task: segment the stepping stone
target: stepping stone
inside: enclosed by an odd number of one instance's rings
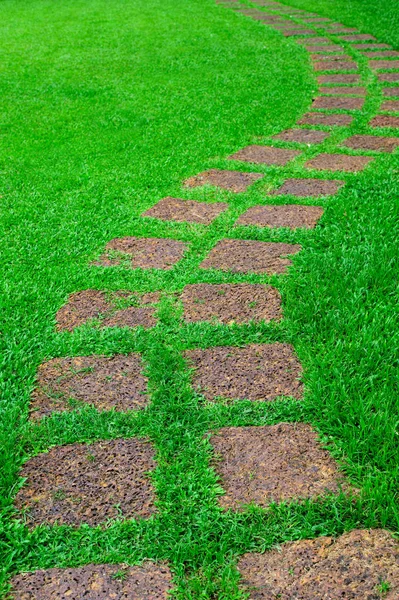
[[[320,87],[320,94],[337,95],[344,95],[348,94],[365,96],[367,92],[366,88],[357,86],[358,87],[349,87],[342,86],[338,87]]]
[[[270,195],[291,195],[299,197],[317,197],[328,196],[336,194],[338,191],[345,183],[344,181],[336,180],[310,179],[287,179],[280,188],[270,193]]]
[[[228,157],[231,160],[235,160],[253,163],[283,166],[287,164],[288,162],[301,154],[300,151],[255,145],[251,145],[243,149]]]
[[[359,156],[352,156],[340,154],[321,154],[305,163],[305,167],[310,169],[351,172],[357,172],[362,170],[374,159],[373,157]]]
[[[372,69],[379,70],[391,70],[389,69],[395,70],[399,69],[399,60],[370,60],[369,65]]]
[[[357,74],[332,74],[319,76],[317,78],[319,84],[338,84],[336,83],[349,84],[358,83],[360,80],[360,76]]]
[[[312,105],[312,109],[329,109],[352,110],[361,110],[364,105],[364,98],[330,97],[319,97],[314,100]]]
[[[378,81],[383,82],[399,82],[399,73],[393,72],[389,73],[378,73],[377,76]]]
[[[315,113],[306,113],[299,122],[298,120],[298,124],[313,125],[340,126],[347,126],[351,124],[354,118],[350,115],[342,114],[329,114],[313,112]]]
[[[184,183],[188,187],[197,187],[205,185],[209,185],[222,188],[237,193],[244,192],[250,185],[264,176],[263,174],[257,173],[251,173],[225,170],[211,169],[189,179]]]
[[[381,106],[381,110],[394,112],[398,112],[399,110],[399,100],[390,100],[388,101],[384,101],[382,105]]]
[[[397,51],[390,50],[386,50],[384,51],[368,51],[364,52],[364,56],[368,58],[376,58],[395,57],[399,57],[399,52]]]
[[[184,308],[184,321],[189,322],[207,321],[211,322],[215,321],[230,325],[236,323],[246,323],[252,321],[258,322],[274,320],[278,321],[282,319],[281,297],[278,291],[273,287],[259,284],[204,284],[186,285],[181,297]]]
[[[345,33],[355,33],[359,30],[356,28],[347,27],[341,26],[332,27],[328,26],[323,27],[327,30],[329,34],[335,35]]]
[[[286,273],[287,269],[293,262],[286,257],[301,251],[301,246],[297,244],[292,244],[263,242],[252,240],[230,239],[224,239],[219,241],[202,263],[198,266],[203,269],[218,269],[224,271],[230,271],[234,273],[256,273],[260,274],[264,273],[269,275]]]
[[[389,137],[366,135],[353,135],[342,143],[345,146],[354,149],[375,151],[390,152],[394,151],[399,145],[399,137]]]
[[[376,40],[376,39],[373,35],[367,34],[353,34],[355,35],[350,35],[340,36],[341,39],[348,42],[355,42],[365,40],[363,41],[372,40]]]
[[[343,598],[360,599],[376,599],[394,600],[399,597],[399,545],[390,532],[380,529],[372,530],[353,530],[337,538],[325,537],[288,542],[264,554],[248,553],[242,556],[238,563],[243,591],[249,593],[252,598],[258,600],[270,600],[275,597],[282,600],[301,599],[323,600]],[[382,581],[386,583],[387,593],[383,592]]]
[[[256,401],[271,401],[281,396],[290,396],[297,399],[302,399],[303,389],[299,379],[302,373],[301,366],[290,344],[273,343],[275,344],[254,344],[242,348],[226,346],[192,350],[185,352],[185,356],[195,370],[193,376],[193,386],[211,402],[219,398]]]
[[[360,44],[353,44],[353,46],[352,47],[360,50],[377,49],[388,49],[391,47],[387,44],[381,43],[364,43]]]
[[[166,600],[170,597],[169,592],[172,588],[172,578],[169,568],[164,565],[157,565],[146,561],[140,566],[131,567],[124,564],[120,565],[87,565],[83,567],[61,569],[55,568],[17,575],[11,581],[12,598],[23,600],[45,600],[56,599],[81,600],[85,598],[89,600],[104,600],[128,598],[136,600]]]
[[[235,225],[250,225],[273,228],[286,227],[291,229],[304,228],[309,229],[314,228],[324,212],[322,207],[316,206],[290,205],[262,205],[249,208],[237,221]]]
[[[377,116],[373,118],[370,122],[370,126],[372,127],[393,128],[398,128],[399,126],[399,116],[377,115]]]
[[[330,20],[329,18],[319,17],[309,17],[301,19],[303,20],[303,21],[311,23],[317,23],[330,22]]]
[[[388,87],[383,89],[383,96],[386,97],[399,97],[399,87]]]
[[[106,245],[104,254],[94,264],[98,266],[128,266],[133,269],[139,268],[144,269],[153,269],[170,270],[182,257],[187,247],[186,243],[174,239],[160,238],[148,238],[126,237],[124,238],[116,238],[112,240]]]
[[[326,37],[319,36],[317,37],[308,38],[301,40],[296,40],[297,42],[298,43],[306,45],[323,44],[323,43],[330,44],[331,44],[331,40],[330,39]]]
[[[146,395],[147,383],[147,378],[142,375],[143,367],[142,360],[140,354],[101,356],[95,355],[52,359],[39,366],[37,381],[37,386],[33,392],[30,408],[30,416],[33,420],[37,420],[54,412],[70,411],[76,408],[90,405],[101,411],[114,409],[120,411],[136,410],[148,405],[148,399]]]
[[[157,467],[153,459],[154,451],[149,442],[132,438],[101,441],[90,444],[77,443],[53,448],[28,460],[21,469],[20,476],[28,480],[16,495],[15,504],[18,510],[28,510],[27,517],[29,526],[63,524],[75,526],[84,523],[95,526],[109,519],[122,518],[148,518],[155,512],[153,488],[147,473]]]
[[[221,484],[226,494],[218,499],[224,509],[240,509],[249,504],[254,503],[265,508],[272,502],[276,502],[319,498],[327,493],[339,493],[344,480],[331,456],[319,443],[317,433],[306,423],[281,423],[273,426],[227,427],[221,429],[209,439],[217,457],[216,470],[221,479]]]
[[[311,54],[311,59],[314,61],[348,61],[352,60],[350,56],[342,54],[333,54],[329,53],[325,54],[317,53],[315,54]]]
[[[90,289],[71,294],[66,304],[58,310],[56,317],[56,325],[57,331],[71,331],[92,319],[98,319],[100,327],[135,327],[140,326],[148,328],[156,325],[154,304],[160,301],[160,293],[134,294],[124,291],[113,292],[108,295],[101,291]],[[127,304],[126,308],[117,308],[122,304]]]
[[[307,48],[308,52],[314,53],[321,52],[339,52],[344,50],[345,49],[341,46],[337,45],[309,45]]]
[[[315,33],[313,30],[309,29],[293,29],[295,30],[286,31],[282,34],[286,37],[297,36],[311,35]]]
[[[310,145],[311,144],[318,144],[324,141],[328,136],[329,138],[330,133],[322,131],[305,129],[291,129],[283,132],[277,135],[273,136],[273,139],[276,139],[284,141],[301,143]]]
[[[170,197],[166,197],[159,202],[154,206],[141,214],[144,217],[151,217],[167,221],[190,222],[208,225],[223,212],[228,209],[228,204],[224,203],[212,203],[200,202],[189,200],[184,200]]]
[[[352,61],[322,61],[313,63],[313,67],[315,71],[327,71],[332,70],[336,71],[357,70],[358,66],[356,62]]]

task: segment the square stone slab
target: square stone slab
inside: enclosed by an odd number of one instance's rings
[[[263,174],[233,171],[227,170],[211,169],[189,179],[184,183],[188,187],[197,187],[205,185],[209,185],[222,188],[237,193],[244,192],[250,185],[265,176]]]
[[[329,45],[325,44],[323,45],[308,45],[307,49],[309,53],[310,52],[340,52],[344,50],[345,49],[341,46],[333,44]]]
[[[285,181],[281,187],[271,193],[270,195],[291,195],[299,197],[317,197],[328,196],[336,194],[340,188],[344,185],[345,181],[335,180],[309,179],[300,179],[292,178]]]
[[[302,372],[301,366],[290,344],[273,343],[275,344],[255,344],[243,347],[214,347],[206,349],[198,349],[187,351],[185,355],[190,365],[194,366],[193,386],[201,392],[209,401],[213,402],[219,397],[232,400],[271,401],[281,396],[290,396],[298,399],[302,398],[303,389],[299,379]]]
[[[323,213],[323,208],[318,206],[288,205],[261,205],[251,207],[240,217],[236,223],[238,225],[254,225],[260,227],[266,227],[273,228],[286,227],[291,229],[304,228],[309,229],[314,228],[321,217]]]
[[[98,565],[90,564],[83,567],[59,569],[55,568],[20,574],[11,579],[12,597],[19,600],[54,600],[58,599],[77,600],[104,600],[128,598],[132,600],[166,600],[170,597],[169,592],[172,588],[172,575],[167,565],[157,565],[146,561],[141,566],[115,565]]]
[[[367,92],[366,93],[366,88],[358,86],[354,87],[354,86],[350,87],[341,86],[337,87],[324,87],[320,88],[320,93],[330,95],[356,95],[365,96]]]
[[[300,154],[300,152],[295,150],[290,150],[278,148],[255,145],[251,145],[237,152],[229,157],[229,159],[261,164],[274,165],[283,166]]]
[[[26,482],[16,495],[15,504],[18,510],[28,509],[27,519],[30,526],[64,524],[76,526],[83,523],[95,526],[109,519],[149,517],[155,512],[153,488],[147,473],[157,467],[153,459],[154,451],[151,444],[146,441],[131,438],[102,441],[91,444],[82,444],[78,443],[51,448],[48,453],[39,454],[26,462],[19,473],[22,478],[26,478]]]
[[[227,493],[218,500],[224,508],[240,509],[245,505],[253,503],[265,508],[272,502],[317,498],[328,492],[338,493],[343,479],[329,453],[320,446],[316,432],[306,423],[281,423],[273,426],[245,427],[227,427],[218,431],[210,440],[216,454],[220,459],[216,464],[216,470],[221,479],[221,485]]]
[[[381,106],[381,110],[386,111],[394,112],[398,112],[399,110],[399,100],[387,100],[389,101],[384,101]]]
[[[313,102],[312,107],[314,109],[329,109],[352,110],[361,110],[364,105],[364,98],[340,97],[322,97],[324,96],[316,98]]]
[[[119,291],[106,294],[99,290],[88,289],[71,294],[66,304],[58,310],[56,317],[56,327],[58,331],[71,331],[91,320],[98,319],[101,327],[134,327],[141,326],[147,328],[156,326],[155,311],[155,305],[160,299],[159,293],[136,294],[126,291]],[[118,307],[121,303],[128,305],[122,309]]]
[[[297,244],[289,244],[236,239],[224,239],[219,241],[199,266],[203,269],[218,269],[224,271],[231,271],[236,273],[281,274],[285,273],[292,262],[287,256],[300,252],[301,246]]]
[[[239,558],[238,569],[241,575],[241,587],[255,600],[269,600],[276,598],[283,600],[319,600],[347,598],[363,600],[374,599],[394,600],[399,598],[399,545],[390,532],[379,529],[372,530],[353,530],[335,539],[331,537],[321,537],[310,540],[302,540],[284,543],[279,547],[263,554],[248,553]],[[389,589],[386,593],[378,593],[382,582],[386,582]]]
[[[399,87],[388,87],[383,89],[383,96],[386,97],[399,97]]]
[[[360,76],[357,74],[330,74],[328,75],[322,75],[317,77],[318,84],[334,84],[338,83],[347,84],[352,84],[360,82]]]
[[[328,114],[322,113],[312,112],[304,115],[304,117],[297,124],[315,125],[336,126],[347,126],[351,124],[354,118],[350,115],[342,114]]]
[[[61,358],[55,358],[40,365],[37,378],[37,386],[33,392],[30,406],[32,419],[37,420],[44,416],[48,416],[54,411],[59,412],[70,411],[77,407],[90,404],[99,410],[111,410],[124,411],[142,408],[149,402],[146,394],[147,378],[142,375],[143,367],[141,356],[137,353],[128,355],[100,356],[99,355]]]
[[[299,43],[305,45],[313,45],[318,44],[316,45],[323,44],[331,44],[331,40],[329,38],[321,36],[316,36],[318,37],[308,37],[304,39],[296,40],[298,44]]]
[[[312,54],[311,57],[314,62],[321,61],[348,61],[352,60],[351,56],[345,55],[341,53],[342,54],[338,54],[324,53],[326,54],[319,53],[315,53],[317,54]]]
[[[147,238],[126,237],[112,239],[105,247],[105,252],[94,265],[107,267],[123,265],[125,262],[129,264],[131,268],[170,270],[182,257],[187,247],[186,243],[174,239],[160,238]]]
[[[378,81],[383,82],[398,82],[399,80],[399,73],[397,72],[392,72],[390,73],[378,73],[377,76]]]
[[[399,126],[399,116],[377,115],[377,116],[373,118],[370,122],[370,126],[372,127],[393,128],[398,128]]]
[[[388,49],[392,47],[387,44],[381,43],[364,43],[360,44],[353,44],[353,46],[352,47],[360,50],[375,49]]]
[[[293,29],[291,30],[282,32],[285,37],[299,36],[312,35],[315,33],[314,30],[308,29]]]
[[[306,144],[317,144],[323,142],[328,136],[329,138],[330,133],[316,130],[304,129],[291,129],[283,132],[277,135],[272,138],[284,141],[301,143]]]
[[[305,167],[310,169],[351,172],[357,172],[363,170],[370,162],[374,160],[373,157],[357,156],[352,156],[337,154],[326,154],[321,154],[305,163]]]
[[[369,66],[373,69],[380,70],[395,70],[399,69],[399,60],[370,60],[369,62]]]
[[[354,149],[367,150],[374,151],[391,152],[399,146],[399,137],[393,137],[375,136],[367,135],[353,135],[342,143],[345,146]]]
[[[399,53],[398,51],[390,50],[383,50],[379,51],[366,51],[364,52],[364,56],[368,58],[372,58],[399,57]]]
[[[189,322],[197,322],[201,321],[218,322],[228,325],[253,321],[257,322],[274,320],[278,321],[282,319],[281,299],[280,292],[271,286],[256,284],[190,284],[185,287],[181,297],[184,308],[184,321]]]
[[[185,200],[169,197],[163,199],[154,206],[143,213],[142,217],[151,217],[166,221],[189,222],[208,225],[223,212],[228,208],[228,203],[212,203],[200,202],[189,200]]]
[[[321,61],[313,63],[313,67],[315,71],[338,71],[357,70],[358,66],[356,62],[352,61]]]
[[[367,34],[353,34],[355,35],[350,35],[340,36],[341,39],[348,42],[352,42],[363,41],[371,40],[376,41],[376,39],[373,35]]]

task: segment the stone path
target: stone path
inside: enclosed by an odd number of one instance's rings
[[[373,36],[303,10],[291,8],[272,0],[253,0],[254,8],[243,7],[238,0],[218,0],[218,4],[237,11],[237,18],[251,18],[306,48],[320,88],[309,110],[293,128],[274,135],[269,144],[239,147],[226,158],[229,169],[209,168],[182,183],[182,198],[165,197],[142,213],[142,218],[176,224],[193,223],[208,229],[230,212],[230,194],[243,195],[254,186],[261,191],[270,167],[280,174],[280,182],[264,193],[264,204],[254,203],[243,208],[230,231],[223,231],[214,247],[205,247],[201,255],[182,239],[166,238],[123,237],[110,240],[92,268],[175,271],[185,259],[196,260],[196,275],[241,276],[243,281],[190,283],[181,279],[179,294],[184,327],[204,323],[217,327],[283,322],[281,294],[268,278],[288,275],[301,244],[257,240],[252,231],[315,229],[349,177],[359,176],[383,155],[399,147],[395,131],[399,125],[399,54],[388,45],[378,43]],[[62,524],[96,526],[116,517],[147,519],[156,513],[156,492],[150,475],[157,467],[156,450],[149,439],[120,438],[54,447],[29,459],[20,470],[26,481],[16,494],[15,506],[25,512],[28,526]],[[241,589],[255,599],[399,598],[399,544],[384,530],[353,530],[335,539],[324,537],[289,542],[264,554],[246,554],[238,559]],[[222,509],[244,510],[249,503],[267,507],[271,502],[302,501],[336,493],[356,494],[328,451],[324,449],[315,430],[307,423],[280,423],[272,426],[226,427],[209,433],[216,474],[225,493],[219,499]],[[303,397],[302,368],[294,348],[284,342],[189,348],[184,354],[194,390],[206,403],[273,402],[282,398],[300,402]],[[32,423],[40,423],[44,417],[89,406],[98,411],[140,411],[150,404],[144,359],[137,353],[52,358],[40,366],[30,410]],[[71,569],[56,568],[17,575],[11,581],[14,599],[81,598],[167,598],[173,586],[169,565],[146,562],[141,566],[91,564]],[[158,309],[162,296],[159,292],[108,291],[89,289],[74,292],[56,314],[56,331],[73,336],[78,328],[156,328],[159,322]],[[382,84],[383,101],[367,125],[361,115],[368,101],[370,82]],[[226,191],[226,201],[209,201],[206,194],[216,188]],[[187,190],[204,189],[203,200],[186,198]],[[253,275],[264,278],[257,284],[246,278]],[[304,176],[296,176],[293,166],[303,168]]]

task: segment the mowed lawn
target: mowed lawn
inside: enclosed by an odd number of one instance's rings
[[[396,155],[385,157],[359,176],[351,176],[345,189],[329,203],[321,225],[313,232],[239,232],[235,236],[303,244],[288,276],[266,278],[200,272],[198,264],[220,238],[233,236],[233,223],[246,206],[265,198],[265,190],[280,177],[275,169],[259,168],[267,177],[245,194],[182,189],[184,179],[210,167],[229,168],[224,158],[247,144],[259,142],[294,124],[307,109],[317,88],[305,50],[266,27],[207,0],[62,0],[58,2],[4,0],[0,6],[1,66],[1,153],[0,350],[1,372],[0,430],[0,597],[14,572],[106,562],[135,564],[144,559],[169,561],[179,598],[238,599],[236,555],[293,539],[338,534],[356,527],[382,527],[398,532],[398,354],[399,346],[398,313],[399,160]],[[29,530],[13,508],[21,462],[58,444],[146,435],[155,443],[158,467],[153,476],[157,497],[158,514],[146,521],[116,521],[99,528],[55,526]],[[217,504],[220,486],[212,466],[207,433],[215,428],[234,425],[268,425],[285,421],[312,422],[360,494],[354,502],[344,496],[225,513]],[[142,351],[150,380],[151,406],[138,414],[98,413],[92,408],[53,416],[39,425],[28,423],[28,408],[38,366],[51,357],[118,353]],[[182,357],[183,349],[271,341],[292,342],[304,368],[305,398],[300,402],[205,404],[190,384],[190,373]],[[177,294],[187,282],[271,281],[283,295],[284,321],[279,324],[237,326],[183,325]],[[90,288],[109,290],[164,291],[159,324],[152,331],[84,327],[72,333],[55,333],[55,314],[72,292]],[[124,268],[106,269],[90,266],[110,239],[131,235],[174,238],[189,243],[189,252],[173,271],[132,271]],[[139,215],[164,196],[227,201],[231,209],[210,227],[143,220]],[[399,49],[398,35],[384,23],[393,2],[366,10],[353,3],[346,8],[344,24],[362,27]],[[293,0],[293,5],[339,19],[340,15],[323,0]]]

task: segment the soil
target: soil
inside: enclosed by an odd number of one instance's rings
[[[257,284],[222,284],[218,285],[205,283],[189,285],[185,287],[181,297],[184,308],[184,318],[186,322],[211,321],[220,322],[229,325],[236,323],[246,323],[250,321],[260,322],[274,320],[278,321],[282,319],[281,297],[279,292],[274,287]]]
[[[365,96],[367,92],[366,93],[366,88],[358,86],[356,87],[347,87],[342,86],[338,87],[324,87],[320,88],[320,93],[323,94],[344,95],[348,94]]]
[[[228,204],[224,203],[214,203],[198,202],[190,200],[185,200],[169,197],[163,199],[154,206],[141,215],[167,221],[190,222],[208,225],[224,211],[228,209]]]
[[[95,406],[98,410],[109,410],[114,408],[118,411],[124,411],[142,408],[149,402],[146,393],[147,380],[142,374],[143,367],[142,360],[139,354],[103,356],[98,355],[69,358],[56,358],[44,363],[39,367],[36,387],[33,393],[30,407],[32,420],[37,420],[44,416],[50,415],[53,411],[60,412],[69,411],[82,404]]]
[[[260,227],[268,227],[272,228],[285,227],[292,229],[303,228],[309,229],[314,228],[321,217],[323,213],[323,208],[318,206],[286,205],[261,205],[249,208],[236,222],[237,225],[254,225]]]
[[[353,42],[360,41],[365,40],[363,41],[371,40],[376,41],[376,39],[373,35],[367,34],[357,34],[353,35],[349,35],[341,36],[341,39],[348,42]]]
[[[146,562],[142,566],[114,565],[87,565],[83,567],[62,569],[55,568],[17,575],[11,580],[12,590],[11,598],[15,600],[81,600],[85,598],[89,600],[108,600],[112,599],[123,600],[166,600],[170,597],[168,593],[172,587],[171,583],[172,577],[168,566]]]
[[[216,454],[221,459],[216,462],[216,470],[221,479],[221,485],[226,493],[220,497],[220,504],[225,508],[239,509],[244,505],[254,503],[265,508],[272,502],[277,502],[320,497],[327,492],[338,493],[344,481],[329,453],[320,446],[316,432],[306,423],[281,423],[273,426],[227,427],[219,430],[210,440]]]
[[[399,97],[399,87],[390,87],[388,88],[384,88],[383,91],[383,96],[388,97],[394,96],[395,97]]]
[[[250,600],[271,600],[277,598],[281,600],[326,600],[331,599],[394,600],[399,597],[399,544],[388,531],[377,529],[372,530],[353,530],[337,538],[326,537],[288,542],[277,548],[263,554],[249,553],[242,556],[239,561],[238,568],[242,577],[241,585],[250,595]],[[389,584],[389,591],[385,593],[378,591],[382,582]]]
[[[293,195],[299,197],[312,197],[329,196],[335,194],[344,185],[345,181],[335,180],[311,179],[287,179],[280,188],[271,193],[271,195]]]
[[[370,122],[370,126],[373,127],[398,128],[399,126],[399,116],[377,115],[379,116],[374,117]]]
[[[349,138],[343,142],[343,145],[350,148],[357,149],[375,151],[391,152],[396,149],[399,145],[399,137],[389,137],[365,135],[354,135]]]
[[[298,123],[299,124],[316,125],[339,126],[346,126],[351,124],[354,118],[350,115],[344,114],[327,114],[314,112],[314,113],[306,113]]]
[[[283,274],[293,262],[285,256],[294,254],[300,251],[301,246],[297,244],[292,244],[265,242],[251,240],[231,239],[224,239],[219,241],[200,265],[201,269],[218,269],[224,271],[231,271],[237,273],[265,273],[270,275],[275,274]]]
[[[305,129],[290,129],[272,137],[276,139],[284,141],[301,143],[306,144],[317,144],[323,142],[328,136],[329,138],[330,133],[321,131]]]
[[[230,156],[229,159],[262,164],[283,166],[300,154],[300,152],[295,150],[291,150],[269,147],[255,145],[251,145],[241,150]]]
[[[381,106],[381,110],[386,111],[394,112],[398,112],[399,110],[399,100],[387,100],[389,101],[384,101]]]
[[[188,187],[197,187],[205,185],[210,185],[222,188],[237,193],[244,192],[250,185],[264,176],[263,174],[214,169],[211,169],[189,179],[184,183]]]
[[[314,109],[329,109],[352,110],[361,110],[364,104],[364,98],[340,97],[319,97],[314,100],[312,107]]]
[[[45,524],[64,524],[77,526],[83,523],[95,526],[109,519],[149,517],[155,512],[153,487],[146,472],[153,470],[156,465],[153,459],[154,451],[151,444],[146,441],[131,438],[102,441],[91,444],[83,444],[77,443],[53,448],[28,460],[21,469],[20,476],[27,479],[24,486],[17,492],[15,504],[18,509],[27,509],[27,519],[30,526]]]
[[[187,247],[186,243],[174,239],[160,238],[147,238],[125,237],[112,239],[106,246],[105,252],[95,264],[99,266],[117,266],[123,264],[126,260],[130,264],[131,268],[170,270],[182,257]]]
[[[369,62],[369,66],[374,69],[382,69],[386,70],[393,69],[399,69],[399,60],[370,60]]]
[[[399,73],[397,72],[392,72],[390,73],[378,73],[377,76],[378,81],[383,82],[398,82],[399,80]]]
[[[373,157],[359,156],[351,156],[340,154],[325,154],[321,154],[305,163],[305,168],[311,169],[335,171],[356,172],[363,170],[370,162],[374,160]]]
[[[357,70],[358,66],[356,62],[352,61],[322,61],[318,62],[314,62],[313,67],[315,71],[327,71],[334,70],[332,71],[349,70]]]
[[[203,394],[207,400],[212,401],[219,397],[232,400],[271,401],[281,396],[291,396],[297,399],[301,399],[303,389],[299,379],[302,372],[301,366],[290,344],[274,343],[272,344],[255,344],[243,347],[213,347],[206,349],[197,349],[188,351],[184,354],[195,369],[193,376],[193,386]]]
[[[319,84],[334,84],[338,83],[347,84],[352,84],[360,82],[360,76],[357,74],[330,74],[328,75],[317,76],[317,80]]]
[[[141,326],[146,328],[153,327],[156,323],[154,306],[159,300],[159,293],[150,293],[142,295],[135,295],[130,292],[121,291],[115,292],[110,296],[115,302],[110,301],[102,291],[89,289],[72,294],[65,305],[58,310],[56,317],[56,327],[58,331],[70,331],[92,319],[100,319],[100,327],[109,327],[113,326],[124,327],[134,327]],[[116,300],[133,298],[135,306],[129,306],[123,309],[118,309],[115,304]]]

